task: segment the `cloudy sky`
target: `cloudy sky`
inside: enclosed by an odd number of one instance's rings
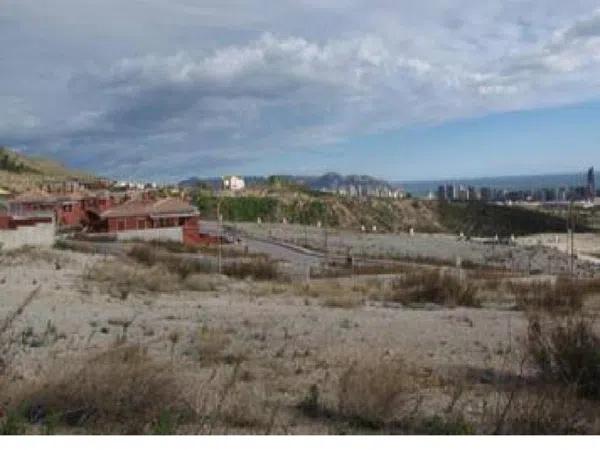
[[[0,0],[0,143],[114,177],[174,180],[194,175],[293,173],[302,174],[335,170],[345,173],[364,173],[396,180],[405,180],[527,173],[566,172],[600,164],[600,15],[597,2],[584,0],[485,1],[477,0],[263,0]]]

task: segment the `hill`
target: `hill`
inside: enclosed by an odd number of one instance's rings
[[[268,177],[260,176],[248,176],[244,178],[247,187],[252,188],[264,188],[274,184],[282,184],[303,186],[308,189],[318,191],[334,191],[342,189],[348,192],[352,191],[359,192],[370,192],[382,190],[392,190],[393,188],[388,182],[366,175],[343,175],[333,172],[329,172],[323,175],[317,176],[273,175]],[[203,178],[193,177],[179,182],[179,187],[187,187],[204,186],[213,189],[219,189],[221,184],[221,178]]]
[[[324,225],[335,227],[360,229],[362,225],[370,229],[375,225],[380,231],[408,231],[411,227],[424,232],[442,232],[444,228],[437,219],[435,211],[430,202],[414,202],[407,200],[371,197],[362,198],[346,197],[310,190],[302,186],[273,187],[261,189],[254,188],[242,195],[218,197],[207,191],[198,191],[194,196],[194,202],[199,209],[202,217],[210,219],[216,218],[217,205],[220,201],[220,211],[225,221],[244,221],[255,222],[259,218],[265,222],[280,222],[286,220],[291,223],[310,224],[314,225],[319,222]]]
[[[265,222],[280,222],[286,220],[291,223],[314,225],[318,222],[327,226],[359,230],[363,224],[369,231],[374,225],[378,231],[387,232],[407,231],[411,228],[418,232],[438,232],[463,233],[473,236],[516,236],[546,232],[564,232],[566,228],[565,219],[544,212],[515,207],[486,204],[477,202],[455,203],[444,203],[426,200],[367,197],[347,197],[309,190],[301,186],[293,185],[250,190],[243,195],[217,197],[206,191],[198,191],[193,198],[203,218],[216,219],[217,203],[220,203],[220,211],[225,221],[255,222],[259,218]]]
[[[27,156],[5,147],[0,147],[0,187],[13,192],[22,192],[45,183],[59,182],[71,180],[80,180],[91,181],[98,178],[86,172],[67,168],[56,161],[39,157]]]

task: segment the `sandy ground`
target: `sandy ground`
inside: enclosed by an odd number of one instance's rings
[[[317,298],[298,294],[294,289],[247,281],[228,281],[211,292],[133,293],[124,300],[110,295],[97,284],[82,278],[86,269],[99,261],[109,261],[114,257],[88,255],[55,250],[17,256],[0,265],[0,317],[4,318],[17,309],[25,297],[35,289],[39,290],[31,303],[13,325],[13,336],[24,336],[13,367],[22,379],[33,379],[53,364],[68,365],[70,360],[110,346],[121,336],[127,322],[127,341],[147,345],[156,357],[174,360],[183,373],[195,377],[209,372],[215,365],[196,362],[188,349],[200,329],[217,330],[229,340],[222,350],[224,360],[239,361],[249,383],[259,389],[265,399],[281,401],[284,412],[280,432],[329,432],[325,425],[308,424],[294,409],[311,384],[325,385],[350,361],[376,354],[397,356],[417,366],[420,370],[442,374],[457,369],[469,367],[483,372],[506,367],[506,349],[516,348],[525,331],[526,323],[521,313],[494,306],[478,309],[455,308],[415,309],[385,306],[371,302],[352,308],[334,308],[325,306],[326,295]],[[42,336],[49,327],[55,327],[57,339],[32,345],[31,336]],[[220,370],[232,363],[220,361]]]

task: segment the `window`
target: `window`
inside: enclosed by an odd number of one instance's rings
[[[118,231],[124,231],[125,229],[125,221],[123,220],[119,220],[118,223]]]
[[[143,219],[138,219],[138,229],[145,229],[146,227],[145,220]]]

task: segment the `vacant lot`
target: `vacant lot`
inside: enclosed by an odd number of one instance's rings
[[[597,432],[595,401],[552,381],[537,382],[535,361],[528,359],[532,315],[549,314],[554,317],[595,310],[597,286],[592,281],[575,285],[545,277],[530,278],[514,274],[481,270],[432,269],[410,264],[404,273],[314,280],[309,285],[285,280],[265,266],[258,271],[244,267],[232,269],[229,276],[203,273],[203,267],[182,270],[169,259],[149,262],[146,256],[113,257],[54,250],[28,250],[0,256],[0,343],[3,349],[0,370],[1,427],[2,432],[193,433],[426,433]],[[575,410],[569,419],[555,412]],[[543,417],[532,417],[531,410],[543,411]],[[521,418],[528,417],[533,421],[527,429]]]
[[[516,240],[517,245],[505,245],[485,243],[480,239],[465,240],[459,239],[457,235],[420,233],[365,233],[349,230],[329,229],[290,224],[271,224],[237,223],[232,225],[239,233],[249,236],[286,242],[333,255],[344,256],[351,255],[356,259],[378,258],[422,262],[438,261],[454,265],[458,256],[465,265],[490,265],[516,271],[536,273],[562,274],[570,272],[570,260],[565,252],[564,235],[559,238],[563,245],[554,247],[538,245],[538,238],[520,238]],[[583,259],[574,261],[574,273],[583,276],[593,276],[597,269],[595,265]],[[592,242],[592,235],[583,234],[578,249],[585,248],[584,242]]]

